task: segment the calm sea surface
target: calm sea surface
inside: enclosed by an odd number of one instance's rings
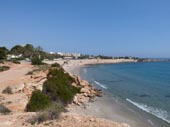
[[[149,63],[129,63],[97,65],[93,65],[87,66],[83,68],[83,76],[88,80],[95,85],[97,85],[114,96],[117,96],[136,106],[141,109],[158,117],[170,123],[170,62],[151,62]]]

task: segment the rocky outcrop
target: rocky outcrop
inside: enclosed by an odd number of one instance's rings
[[[71,84],[74,86],[80,88],[80,93],[79,93],[74,96],[73,103],[80,106],[81,105],[87,103],[93,99],[93,98],[99,96],[97,97],[101,97],[102,96],[102,92],[101,91],[94,88],[93,88],[91,84],[85,80],[82,80],[79,76],[75,76],[71,75],[74,79],[74,82]]]
[[[91,93],[89,87],[83,87],[85,88],[81,88],[80,93],[84,93],[89,94]]]

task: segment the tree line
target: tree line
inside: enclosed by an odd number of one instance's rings
[[[39,47],[34,47],[34,46],[30,44],[27,44],[23,46],[21,45],[16,45],[10,49],[8,49],[5,47],[0,47],[0,60],[7,60],[7,55],[11,54],[12,55],[16,55],[14,56],[22,55],[18,58],[14,58],[20,60],[25,60],[27,58],[31,60],[33,64],[41,64],[41,61],[44,59],[50,59],[59,58],[60,56],[56,54],[51,54],[44,51],[42,47],[38,46]]]

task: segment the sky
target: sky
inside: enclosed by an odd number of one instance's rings
[[[27,43],[42,47],[45,51],[64,52],[74,52],[86,54],[92,54],[96,55],[99,54],[113,56],[128,56],[145,57],[170,58],[170,0],[0,0],[0,46],[5,46],[9,48],[17,44],[23,45]]]

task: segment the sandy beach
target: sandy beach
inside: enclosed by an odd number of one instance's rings
[[[118,63],[133,62],[137,62],[137,60],[131,59],[84,59],[80,60],[61,60],[45,61],[45,62],[49,64],[58,63],[68,72],[74,73],[76,74],[80,71],[78,71],[80,67],[87,65],[103,64],[111,64]]]

